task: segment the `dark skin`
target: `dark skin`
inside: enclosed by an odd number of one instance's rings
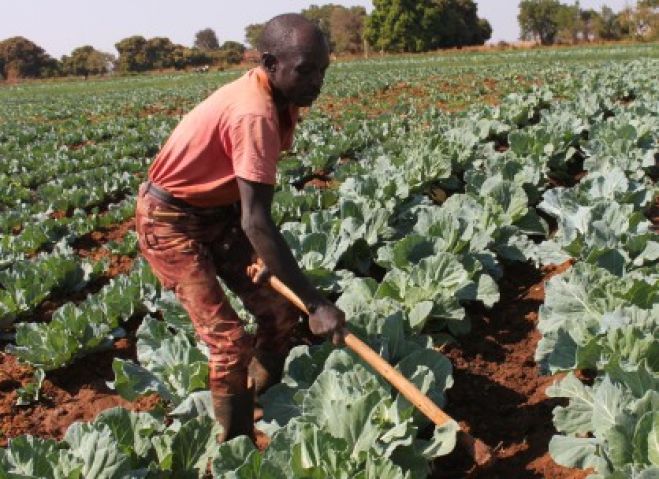
[[[237,178],[242,206],[241,225],[256,252],[271,273],[276,276],[294,292],[303,302],[309,311],[309,323],[312,333],[321,336],[331,336],[335,344],[342,344],[345,314],[318,292],[303,274],[282,235],[271,217],[271,206],[274,193],[274,186]],[[273,99],[279,112],[286,112],[291,105],[301,107],[310,106],[318,96],[323,83],[325,72],[329,64],[329,53],[326,42],[311,30],[297,32],[296,42],[287,49],[285,54],[263,53],[261,67],[267,73],[273,93]]]

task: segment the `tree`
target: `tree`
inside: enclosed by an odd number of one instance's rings
[[[162,69],[174,66],[174,62],[173,53],[175,46],[168,37],[155,37],[148,40],[145,45],[145,55],[147,64],[149,69]]]
[[[301,11],[301,14],[311,21],[315,23],[325,35],[332,51],[333,51],[333,41],[330,26],[330,18],[334,10],[340,6],[333,4],[327,4],[320,6],[312,4],[311,6]]]
[[[489,23],[486,19],[480,19],[477,14],[477,5],[471,0],[455,0],[453,1],[443,0],[437,3],[442,7],[439,23],[435,27],[439,33],[435,41],[439,47],[445,47],[477,45],[481,45],[491,37],[492,29]]]
[[[595,28],[599,39],[606,40],[617,40],[621,39],[623,35],[621,22],[619,18],[611,8],[607,6],[603,6],[600,14],[597,19]]]
[[[358,7],[346,8],[342,6],[338,6],[332,10],[329,20],[329,24],[330,34],[335,53],[349,53],[353,54],[360,53],[363,49],[363,37],[364,25],[367,14],[363,7]]]
[[[203,65],[208,65],[212,60],[208,53],[196,48],[188,48],[182,45],[175,44],[172,53],[172,65],[175,69],[180,70],[184,69],[187,67],[195,67]]]
[[[561,5],[556,14],[556,20],[558,31],[556,39],[560,42],[558,43],[566,43],[575,44],[579,41],[582,28],[581,17],[580,13],[581,11],[579,2],[577,1],[575,5]]]
[[[245,39],[251,48],[256,49],[260,48],[260,38],[264,28],[266,24],[252,24],[248,25],[245,29]]]
[[[226,41],[220,48],[221,58],[224,63],[231,64],[239,64],[243,59],[244,54],[246,49],[244,45],[238,42],[232,41]]]
[[[58,75],[60,68],[59,62],[51,57],[40,47],[31,41],[21,36],[12,37],[0,42],[0,56],[2,67],[2,76],[7,79],[26,78],[34,78]]]
[[[203,51],[213,51],[219,49],[219,43],[218,39],[214,30],[210,28],[206,28],[197,32],[195,36],[194,47],[199,49]]]
[[[336,53],[359,53],[363,48],[363,34],[366,11],[363,7],[355,7],[349,8],[339,5],[330,3],[323,5],[311,5],[309,8],[302,10],[301,14],[316,24],[325,35],[331,50]]]
[[[629,32],[630,36],[640,39],[649,40],[656,40],[659,36],[659,0],[639,0],[636,7],[629,16]]]
[[[553,44],[559,29],[558,20],[562,6],[558,0],[522,0],[519,5],[518,21],[520,26],[522,39],[526,40],[539,39],[542,45],[548,45]]]
[[[478,22],[477,39],[474,40],[474,44],[483,44],[491,38],[493,30],[491,25],[487,19],[479,19]]]
[[[446,47],[476,45],[483,44],[491,35],[491,28],[488,22],[477,17],[477,8],[472,0],[374,0],[374,10],[366,22],[365,36],[369,43],[380,50],[404,52],[417,52]]]
[[[580,11],[581,31],[581,37],[583,41],[591,41],[595,37],[596,31],[596,27],[599,15],[598,12],[592,9],[589,9]]]
[[[372,46],[382,51],[415,52],[428,48],[427,43],[421,37],[421,25],[429,21],[424,21],[427,16],[427,5],[431,2],[403,0],[399,2],[390,0],[374,0],[374,9],[367,20],[365,30],[365,37]]]
[[[148,61],[146,48],[147,42],[143,36],[135,35],[124,39],[115,44],[115,47],[119,53],[116,65],[117,70],[121,72],[139,72],[148,70],[150,66]]]
[[[102,52],[95,49],[91,46],[87,45],[74,49],[70,56],[64,56],[62,59],[62,65],[64,74],[71,75],[82,75],[87,79],[89,75],[94,75],[107,73],[110,65],[114,58],[111,54]]]

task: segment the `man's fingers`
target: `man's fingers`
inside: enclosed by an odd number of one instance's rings
[[[270,275],[270,272],[268,268],[264,265],[258,270],[253,279],[254,283],[258,284],[262,284]]]
[[[257,263],[252,264],[247,267],[247,275],[251,278],[253,283],[259,285],[261,284],[269,277],[270,273],[267,267],[259,260]]]

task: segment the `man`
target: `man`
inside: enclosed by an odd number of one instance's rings
[[[274,18],[265,25],[261,41],[261,64],[237,80],[219,89],[184,117],[149,168],[149,181],[141,186],[137,204],[136,223],[140,249],[165,288],[173,289],[192,320],[197,334],[210,348],[210,385],[216,419],[223,427],[222,441],[243,434],[253,437],[254,396],[280,379],[292,332],[300,315],[286,300],[250,275],[257,259],[300,297],[310,311],[309,326],[316,335],[332,335],[336,344],[341,342],[345,315],[314,288],[301,271],[271,216],[277,160],[281,151],[290,148],[299,108],[311,105],[319,95],[329,61],[329,51],[325,37],[317,27],[299,14],[286,14]],[[242,323],[228,302],[217,280],[217,275],[240,297],[244,305],[258,319],[256,338],[244,332]]]

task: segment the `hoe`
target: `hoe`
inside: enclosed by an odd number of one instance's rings
[[[344,341],[347,346],[382,376],[419,410],[438,426],[441,426],[453,419],[421,392],[415,385],[402,375],[372,349],[352,333],[345,331]],[[465,449],[477,465],[481,467],[486,467],[492,464],[495,458],[490,447],[480,440],[473,437],[468,433],[461,429],[458,434],[458,441]],[[308,314],[306,307],[299,297],[275,276],[269,276],[269,286],[282,295],[303,312]]]

